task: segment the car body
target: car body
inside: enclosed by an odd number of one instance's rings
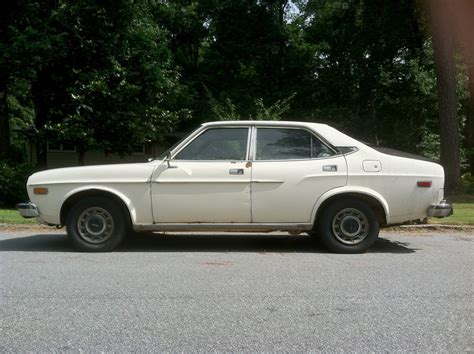
[[[441,166],[432,162],[384,154],[362,143],[325,124],[302,122],[258,121],[227,121],[205,123],[175,146],[162,158],[143,163],[77,167],[48,170],[35,173],[28,178],[27,189],[31,202],[18,205],[20,212],[26,217],[37,217],[40,222],[51,225],[66,226],[68,234],[78,249],[86,251],[108,251],[114,249],[130,230],[139,231],[287,231],[293,233],[307,232],[319,236],[331,251],[353,253],[366,251],[378,236],[379,228],[412,220],[424,219],[428,216],[444,217],[452,213],[452,206],[444,200],[444,172]]]

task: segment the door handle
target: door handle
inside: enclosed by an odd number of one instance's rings
[[[337,167],[337,165],[324,165],[326,166],[322,166],[322,170],[326,172],[334,172],[338,170]]]
[[[243,175],[244,173],[244,169],[240,169],[241,168],[237,169],[229,169],[229,174],[232,175]]]

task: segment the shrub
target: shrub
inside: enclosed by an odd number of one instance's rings
[[[466,194],[474,194],[474,176],[471,175],[471,173],[467,173],[462,176],[462,183]]]
[[[32,166],[26,163],[16,163],[9,160],[0,160],[0,202],[7,206],[14,206],[15,203],[28,201],[28,197],[26,189],[26,182],[32,171]]]

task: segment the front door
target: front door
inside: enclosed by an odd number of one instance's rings
[[[307,130],[299,128],[266,128],[262,127],[256,129],[256,145],[254,151],[255,156],[252,169],[252,215],[254,223],[307,223],[311,221],[313,207],[320,196],[331,189],[345,185],[347,181],[347,165],[344,157],[324,143],[316,136]]]
[[[251,164],[247,163],[250,130],[246,127],[227,127],[225,128],[209,128],[205,130],[172,157],[169,168],[166,163],[157,168],[152,178],[152,198],[154,219],[155,223],[251,223],[250,187],[251,173]]]

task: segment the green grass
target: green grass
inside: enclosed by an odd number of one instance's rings
[[[430,218],[429,223],[432,224],[447,224],[470,225],[474,225],[474,203],[453,203],[454,213],[452,216],[445,218],[438,219],[436,218]]]
[[[13,209],[0,209],[0,223],[21,224],[35,224],[37,223],[35,218],[26,219],[21,216],[17,210]]]
[[[436,219],[438,218],[430,218],[429,223],[434,224],[449,224],[470,225],[474,225],[474,202],[469,200],[463,200],[466,202],[460,203],[453,203],[454,211],[454,215],[446,218]],[[36,224],[36,218],[27,219],[23,218],[16,209],[0,209],[0,223],[21,224]]]

